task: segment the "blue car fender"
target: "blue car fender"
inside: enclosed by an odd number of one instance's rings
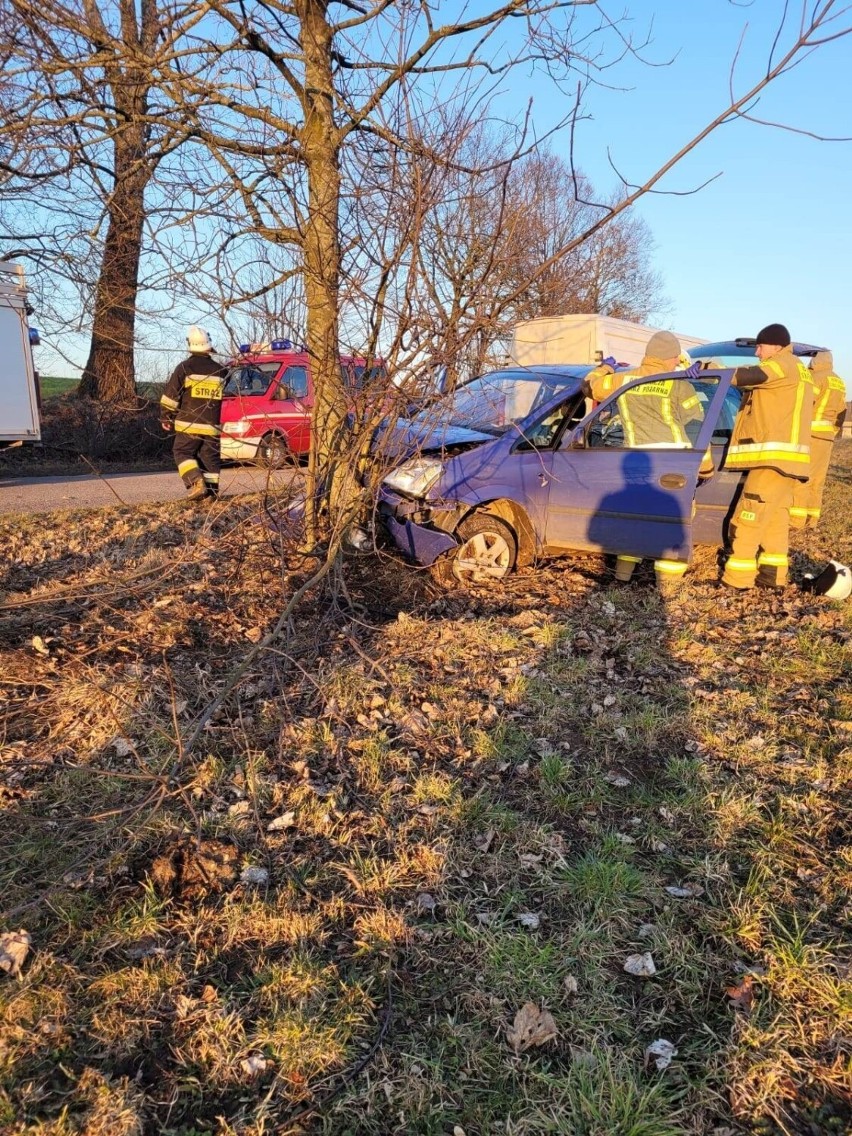
[[[478,511],[490,512],[508,522],[516,530],[520,545],[519,552],[523,549],[535,555],[542,551],[542,545],[537,532],[543,531],[543,525],[530,515],[528,504],[518,500],[517,486],[490,483],[476,489],[469,489],[462,495],[453,495],[455,509],[450,511],[453,516],[451,532],[456,533],[460,524],[472,513]]]

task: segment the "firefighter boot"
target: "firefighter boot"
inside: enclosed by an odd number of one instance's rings
[[[638,563],[640,563],[640,558],[627,555],[619,555],[616,561],[615,578],[617,582],[625,583],[629,582]]]
[[[190,485],[187,491],[187,500],[197,500],[205,497],[207,492],[202,478],[198,478]]]

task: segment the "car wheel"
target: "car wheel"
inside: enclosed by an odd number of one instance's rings
[[[257,463],[265,468],[276,470],[295,462],[295,458],[286,441],[282,436],[276,433],[270,433],[263,436],[257,448]]]
[[[452,574],[455,580],[464,583],[484,583],[506,577],[513,569],[516,563],[518,547],[516,536],[510,526],[500,519],[485,513],[477,513],[463,520],[457,531],[461,545],[451,559]]]

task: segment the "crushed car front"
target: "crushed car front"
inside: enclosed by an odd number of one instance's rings
[[[497,497],[522,497],[523,489],[513,478],[513,449],[549,411],[580,390],[588,365],[508,369],[476,378],[408,420],[403,418],[385,426],[376,448],[377,459],[402,459],[382,481],[378,503],[379,519],[397,547],[414,562],[426,566],[457,545],[455,529],[472,506]]]

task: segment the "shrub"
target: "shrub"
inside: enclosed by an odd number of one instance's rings
[[[135,406],[120,406],[72,396],[49,400],[42,410],[42,439],[44,447],[55,457],[59,453],[72,457],[83,456],[93,461],[136,461],[162,458],[170,449],[171,435],[164,433],[160,426],[159,408],[156,402],[140,398]]]

